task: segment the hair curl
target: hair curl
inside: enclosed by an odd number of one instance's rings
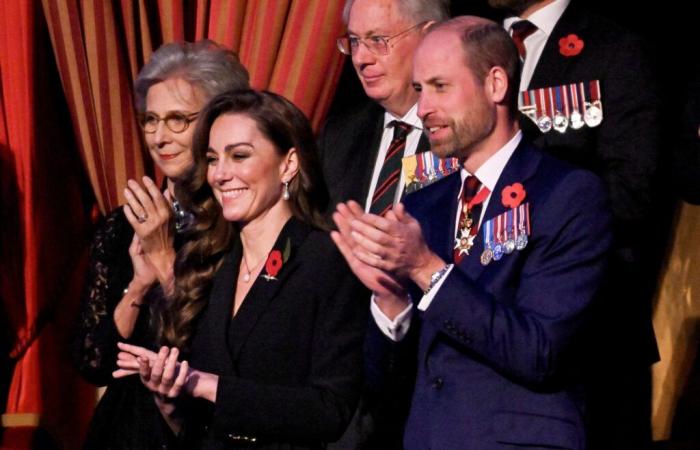
[[[146,101],[148,90],[154,85],[169,79],[180,78],[199,89],[204,102],[221,93],[234,89],[247,89],[249,85],[249,76],[247,71],[233,52],[210,40],[201,40],[196,42],[176,42],[163,45],[154,52],[139,73],[135,81],[135,99],[137,111],[142,114],[147,108]],[[162,337],[169,321],[171,302],[161,298],[151,307],[152,317],[152,325],[158,336]],[[204,273],[208,270],[215,270],[215,267],[205,267],[204,259],[192,260],[191,264]],[[211,227],[221,230],[228,224],[208,223]],[[198,223],[193,227],[200,228],[207,225],[206,216],[202,224]],[[212,241],[211,245],[217,247],[218,242]],[[167,342],[177,340],[170,338]],[[188,247],[187,242],[184,247]]]

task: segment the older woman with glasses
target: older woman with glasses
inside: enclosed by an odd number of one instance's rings
[[[158,353],[139,346],[120,344],[118,377],[139,374],[144,385],[178,405],[167,413],[175,430],[181,430],[186,448],[319,449],[340,437],[354,412],[362,384],[362,346],[369,308],[368,294],[358,282],[331,241],[321,212],[329,199],[320,175],[311,127],[301,111],[284,98],[268,92],[240,91],[219,95],[201,112],[194,142],[196,171],[177,189],[185,206],[196,214],[196,224],[177,258],[175,299],[160,329],[163,346]]]
[[[79,371],[89,381],[98,385],[110,385],[95,412],[84,448],[107,449],[137,449],[160,448],[167,443],[169,435],[161,425],[162,419],[153,396],[136,380],[113,380],[111,374],[116,369],[117,341],[125,341],[151,346],[155,340],[150,331],[160,315],[154,313],[173,288],[173,267],[176,251],[182,240],[181,233],[191,225],[191,214],[181,209],[174,193],[174,184],[192,165],[192,136],[199,111],[210,98],[224,91],[248,87],[248,74],[235,55],[209,40],[195,43],[170,43],[159,48],[139,73],[135,82],[136,104],[147,148],[155,164],[165,176],[164,193],[149,177],[143,177],[142,184],[130,179],[123,192],[128,203],[109,214],[97,229],[92,246],[90,264],[83,294],[79,327],[74,348],[74,355]]]

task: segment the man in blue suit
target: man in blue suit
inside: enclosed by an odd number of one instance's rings
[[[590,355],[586,352],[588,315],[602,281],[612,240],[611,218],[602,181],[590,173],[554,159],[523,141],[517,118],[518,55],[515,46],[500,25],[482,18],[463,16],[434,26],[420,44],[414,57],[413,82],[419,94],[418,111],[434,152],[443,157],[458,157],[462,170],[409,196],[384,217],[364,213],[357,203],[340,204],[334,218],[339,230],[331,235],[357,276],[373,291],[372,312],[377,326],[370,331],[367,354],[369,381],[384,386],[417,365],[411,410],[404,437],[405,449],[431,449],[586,448],[586,381],[580,369]]]

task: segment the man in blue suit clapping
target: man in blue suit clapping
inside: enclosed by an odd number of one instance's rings
[[[521,448],[586,448],[586,375],[582,369],[591,355],[586,346],[590,310],[603,279],[612,239],[611,217],[603,183],[591,173],[556,160],[523,141],[517,118],[518,53],[508,34],[496,23],[467,15],[433,26],[420,43],[414,58],[413,75],[415,89],[419,92],[418,111],[433,151],[442,158],[457,157],[463,169],[416,192],[383,217],[365,213],[357,203],[340,204],[333,217],[339,229],[331,234],[356,275],[373,291],[372,312],[376,326],[370,330],[367,354],[368,377],[376,386],[388,385],[394,377],[406,377],[406,370],[416,370],[410,414],[405,430],[405,449],[468,449],[481,450]]]

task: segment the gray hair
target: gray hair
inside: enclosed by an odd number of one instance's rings
[[[220,93],[235,89],[249,89],[249,76],[246,69],[239,60],[235,53],[210,40],[201,40],[193,43],[187,42],[179,42],[164,44],[153,53],[150,59],[140,71],[135,81],[135,99],[137,112],[145,113],[147,92],[153,85],[171,78],[180,78],[200,89],[205,96],[205,101]]]
[[[401,14],[407,19],[416,23],[416,24],[429,21],[440,22],[448,19],[450,16],[449,8],[450,0],[396,0]],[[350,11],[355,0],[346,0],[343,11],[342,17],[345,24],[348,25]]]

